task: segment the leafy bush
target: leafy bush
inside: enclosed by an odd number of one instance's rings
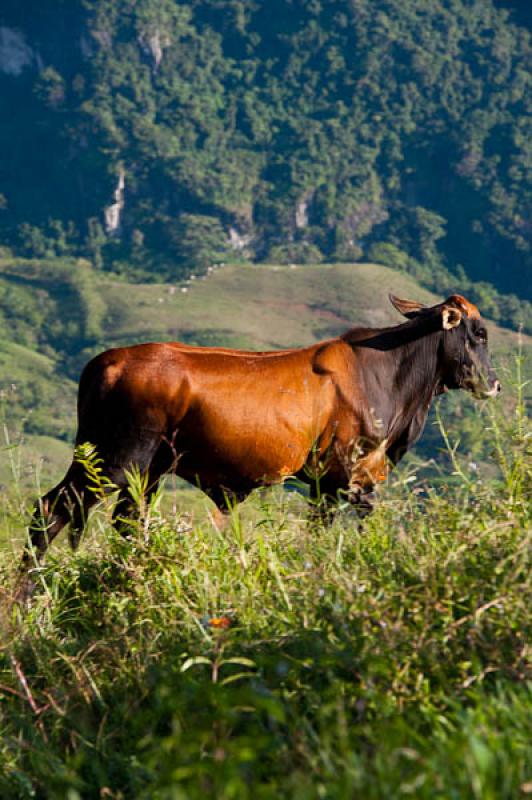
[[[314,245],[308,242],[302,241],[298,241],[288,244],[274,246],[270,251],[268,257],[269,261],[276,264],[287,264],[291,263],[302,264],[322,263],[323,256],[319,249]]]
[[[193,271],[205,272],[209,266],[223,260],[228,250],[228,243],[227,236],[220,222],[215,218],[202,215],[183,214],[175,224],[168,223],[166,230],[170,240],[170,246],[181,266],[178,275],[170,275],[170,279],[184,277]]]

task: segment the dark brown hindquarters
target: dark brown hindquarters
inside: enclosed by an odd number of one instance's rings
[[[150,490],[154,490],[164,469],[157,454],[161,446],[161,433],[153,426],[146,427],[146,421],[132,408],[127,395],[115,386],[106,386],[104,368],[96,359],[87,366],[80,381],[78,408],[79,421],[76,445],[89,443],[95,446],[103,473],[110,481],[109,491],[119,490],[118,508],[115,514],[115,524],[119,527],[123,518],[130,515],[132,510],[127,489],[126,470],[136,464],[141,472],[149,472]],[[74,460],[62,481],[37,502],[29,531],[29,540],[23,556],[24,568],[41,560],[49,545],[66,525],[70,524],[70,541],[73,548],[78,546],[90,509],[99,500],[82,464]]]

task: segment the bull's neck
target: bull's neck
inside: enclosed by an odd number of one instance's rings
[[[363,349],[367,365],[373,365],[365,372],[368,376],[366,383],[369,404],[377,410],[383,427],[382,433],[389,439],[395,439],[416,415],[428,413],[431,401],[441,381],[439,352],[441,343],[441,329],[436,321],[429,318],[410,321],[402,325],[374,332],[361,340],[353,342],[354,347]],[[371,359],[368,350],[380,350],[381,357]]]
[[[395,366],[392,386],[393,396],[396,400],[394,418],[399,413],[406,422],[423,409],[428,413],[432,399],[441,380],[438,353],[440,347],[441,337],[441,332],[431,332],[420,338],[398,348],[397,354],[393,360]],[[400,421],[396,418],[390,421],[390,428],[395,429]]]

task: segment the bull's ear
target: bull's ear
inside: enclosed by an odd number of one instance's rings
[[[395,308],[404,316],[408,318],[413,318],[421,311],[426,308],[424,305],[415,301],[401,299],[390,293],[389,296],[390,301]]]
[[[462,318],[462,311],[454,306],[444,305],[442,309],[442,326],[444,330],[449,330],[454,328],[460,325]]]

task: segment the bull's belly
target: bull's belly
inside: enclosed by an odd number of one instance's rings
[[[335,389],[329,378],[315,375],[307,363],[274,369],[273,358],[259,370],[243,369],[240,361],[235,365],[223,364],[226,370],[206,375],[197,372],[190,381],[191,388],[187,409],[183,417],[168,420],[170,427],[177,431],[176,450],[180,455],[176,472],[189,480],[211,486],[257,485],[276,482],[301,470],[314,446],[327,426],[334,411]]]
[[[313,445],[307,445],[301,436],[247,435],[241,432],[235,438],[227,435],[212,437],[198,430],[194,437],[182,435],[176,439],[175,447],[178,458],[176,466],[176,473],[187,480],[205,488],[221,486],[239,491],[249,489],[259,485],[279,482],[288,476],[297,474],[306,462]]]

